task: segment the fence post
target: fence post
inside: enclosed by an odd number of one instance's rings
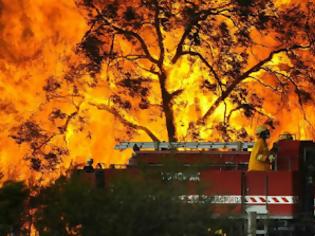
[[[256,212],[254,212],[250,211],[249,213],[248,211],[248,228],[247,233],[248,231],[247,235],[250,236],[256,236]]]

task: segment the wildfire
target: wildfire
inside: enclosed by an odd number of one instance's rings
[[[161,91],[158,65],[139,57],[139,42],[131,37],[125,37],[121,31],[114,36],[103,36],[103,46],[98,51],[92,47],[102,42],[94,37],[85,38],[90,27],[85,10],[73,1],[55,1],[1,0],[0,5],[1,36],[0,51],[0,89],[1,93],[0,104],[1,119],[0,148],[0,170],[3,174],[2,182],[8,179],[25,179],[31,184],[45,184],[72,166],[85,162],[88,157],[92,156],[96,162],[122,164],[126,162],[131,153],[114,152],[113,147],[118,140],[130,140],[147,141],[155,137],[162,141],[169,138],[165,123],[165,115],[161,103]],[[182,141],[199,140],[219,141],[226,140],[249,140],[253,138],[253,131],[258,124],[270,121],[273,128],[271,141],[275,140],[279,134],[286,131],[295,134],[296,139],[315,139],[315,126],[314,106],[306,90],[313,90],[308,82],[297,84],[289,79],[288,69],[292,64],[293,59],[282,53],[273,56],[267,64],[269,70],[254,71],[240,83],[234,99],[243,103],[238,104],[229,97],[220,102],[209,117],[202,119],[209,109],[222,95],[231,82],[222,75],[221,86],[201,57],[183,56],[174,61],[178,43],[185,28],[180,27],[168,30],[163,29],[165,50],[164,71],[167,78],[165,87],[169,94],[175,94],[173,100],[168,104],[173,110],[177,139]],[[268,56],[277,44],[274,31],[264,35],[255,29],[248,33],[256,40],[254,46],[246,49],[242,46],[235,47],[232,53],[238,53],[240,62],[248,53],[248,60],[243,70],[249,69]],[[85,46],[93,53],[103,51],[109,53],[109,58],[116,56],[117,61],[104,60],[96,65],[98,72],[93,74],[81,67],[89,61],[78,49],[82,39],[86,39]],[[158,58],[160,52],[155,29],[144,25],[142,30],[138,32],[148,45],[148,51],[153,58]],[[218,49],[213,49],[211,44],[200,51],[206,55],[213,55],[207,58],[209,62],[213,62],[223,53]],[[226,19],[222,16],[212,27],[233,28],[233,21]],[[285,8],[292,4],[289,0],[275,1],[275,8]],[[124,5],[124,1],[118,1],[121,7],[117,14],[128,11],[129,2]],[[193,43],[208,42],[206,36],[200,35]],[[228,71],[231,64],[227,61],[220,65],[221,69]],[[314,63],[314,58],[306,55],[305,61],[307,65]],[[128,17],[132,20],[134,13],[130,10]],[[277,70],[281,74],[269,73],[272,69]],[[136,72],[137,84],[131,75]],[[132,82],[135,90],[127,89]],[[190,50],[190,46],[185,45],[182,50]],[[128,60],[122,62],[125,55],[129,55]],[[115,28],[114,22],[106,22]],[[246,88],[250,88],[250,94],[246,94]],[[175,20],[168,24],[178,24]],[[255,108],[249,104],[256,104]]]

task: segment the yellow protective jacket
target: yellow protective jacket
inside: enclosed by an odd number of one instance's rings
[[[266,171],[270,170],[270,165],[268,157],[269,156],[269,152],[267,144],[265,140],[261,138],[259,138],[256,142],[252,150],[249,161],[248,167],[248,171]]]

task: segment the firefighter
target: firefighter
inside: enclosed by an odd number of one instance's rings
[[[266,126],[262,125],[257,127],[256,132],[257,139],[251,153],[248,166],[248,171],[266,171],[270,170],[270,165],[275,159],[275,157],[272,153],[271,155],[266,142],[266,141],[270,136],[270,132]]]
[[[90,173],[94,172],[93,162],[94,162],[92,158],[89,158],[86,164],[83,169],[84,169],[85,172]]]

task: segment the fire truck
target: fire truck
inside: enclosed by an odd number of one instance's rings
[[[228,143],[218,142],[121,142],[114,147],[118,150],[133,149],[133,153],[126,168],[119,171],[135,170],[144,164],[152,169],[161,167],[165,161],[171,158],[182,164],[181,168],[171,173],[161,172],[161,179],[165,181],[184,181],[191,185],[203,183],[203,194],[191,192],[186,195],[178,196],[184,201],[191,203],[201,201],[212,206],[214,210],[214,217],[224,217],[237,220],[242,223],[238,235],[315,235],[314,200],[315,153],[315,142],[309,141],[290,140],[276,142],[276,159],[270,171],[247,171],[251,148],[255,144],[251,142],[232,142]],[[113,164],[110,168],[95,172],[98,176],[98,182],[106,182],[108,176],[112,175],[118,170]],[[198,164],[201,168],[195,168]]]

